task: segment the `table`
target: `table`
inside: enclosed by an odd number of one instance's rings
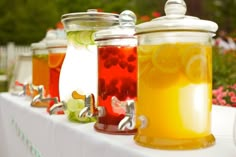
[[[203,149],[179,151],[171,151],[146,148],[135,144],[132,135],[109,135],[96,132],[93,127],[94,123],[84,124],[73,123],[68,121],[66,115],[48,115],[45,108],[36,108],[30,107],[30,100],[25,97],[20,97],[14,96],[8,93],[0,93],[0,157],[13,157],[17,156],[22,157],[76,157],[97,157],[95,156],[104,157],[167,157],[236,157],[236,147],[233,143],[233,124],[236,112],[236,108],[217,106],[213,105],[212,120],[212,131],[216,138],[216,144],[211,147]]]

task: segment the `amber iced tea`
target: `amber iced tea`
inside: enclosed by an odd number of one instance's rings
[[[205,45],[197,43],[166,43],[168,44],[152,45],[144,45],[138,47],[138,93],[137,118],[137,122],[139,122],[139,117],[144,116],[145,118],[145,122],[144,127],[138,130],[138,134],[134,137],[137,143],[151,147],[177,149],[181,147],[188,148],[204,147],[210,145],[214,142],[214,138],[210,131],[211,94],[212,88],[212,56],[211,45]]]
[[[48,54],[34,54],[32,58],[32,62],[33,66],[31,67],[33,68],[32,75],[32,83],[35,85],[43,85],[45,90],[45,95],[46,97],[49,93],[49,75],[48,58]]]

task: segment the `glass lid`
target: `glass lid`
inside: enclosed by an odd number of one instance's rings
[[[165,5],[165,10],[166,16],[163,16],[152,20],[148,22],[143,23],[136,26],[136,30],[137,34],[144,33],[160,31],[190,31],[209,32],[214,33],[218,30],[218,25],[214,22],[206,20],[202,20],[196,17],[190,16],[185,15],[187,10],[186,4],[185,4],[184,0],[167,0],[166,4]]]
[[[70,13],[62,15],[61,20],[63,24],[66,31],[70,31],[87,30],[97,30],[102,29],[119,24],[119,15],[117,14],[101,12],[99,12],[95,9],[90,9],[86,11],[88,12],[84,12]]]
[[[129,10],[124,10],[119,16],[119,25],[117,26],[110,27],[110,28],[98,31],[95,34],[95,40],[111,39],[118,38],[127,38],[132,37],[133,39],[135,32],[136,15],[133,12]]]

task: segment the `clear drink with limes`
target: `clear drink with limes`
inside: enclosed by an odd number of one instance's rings
[[[118,15],[116,14],[101,12],[93,9],[90,9],[86,12],[69,13],[62,16],[62,22],[64,26],[67,36],[68,43],[68,47],[63,65],[62,66],[60,78],[59,83],[59,88],[61,100],[65,101],[70,98],[72,91],[77,90],[81,94],[94,94],[97,103],[97,79],[98,75],[97,58],[97,47],[94,41],[94,33],[99,30],[105,29],[118,23]]]

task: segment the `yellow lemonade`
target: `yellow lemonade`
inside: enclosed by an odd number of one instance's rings
[[[145,117],[142,122],[142,126],[135,137],[135,141],[140,144],[145,146],[169,149],[184,149],[204,147],[214,144],[214,137],[210,131],[211,96],[212,90],[212,52],[211,45],[205,45],[198,43],[166,43],[168,44],[152,45],[146,45],[138,46],[138,102],[136,107],[137,123],[140,123],[140,117]]]

